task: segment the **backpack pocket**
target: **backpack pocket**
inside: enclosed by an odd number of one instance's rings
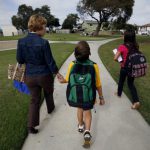
[[[75,85],[70,88],[70,91],[68,96],[68,100],[74,103],[88,103],[93,100],[93,97],[92,92],[88,86],[83,84],[81,85]]]

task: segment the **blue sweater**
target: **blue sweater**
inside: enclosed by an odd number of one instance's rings
[[[28,76],[44,75],[51,74],[51,73],[56,74],[58,71],[58,69],[54,59],[52,55],[50,46],[48,40],[45,40],[35,33],[29,33],[26,37],[18,40],[17,51],[17,56],[16,58],[19,64],[26,64],[26,70],[25,74]]]

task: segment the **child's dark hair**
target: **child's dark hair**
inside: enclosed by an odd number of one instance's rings
[[[90,52],[90,48],[88,43],[85,41],[80,41],[76,46],[74,52],[75,58],[79,61],[83,61],[89,59],[89,55],[92,54]]]
[[[124,44],[128,47],[129,51],[129,53],[134,53],[139,52],[139,46],[136,41],[136,36],[135,31],[131,30],[126,30],[124,33]]]

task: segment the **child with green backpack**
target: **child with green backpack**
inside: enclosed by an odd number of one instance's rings
[[[67,74],[65,79],[62,77],[59,78],[60,83],[68,83],[66,94],[68,104],[73,107],[77,107],[78,130],[81,133],[85,132],[84,133],[84,139],[86,144],[90,143],[91,137],[90,129],[91,127],[92,115],[91,110],[93,107],[95,103],[96,97],[96,89],[98,93],[100,101],[99,103],[100,105],[104,105],[105,103],[102,92],[102,88],[100,78],[98,65],[89,59],[90,52],[90,48],[87,42],[85,41],[80,41],[76,46],[74,52],[74,53],[76,60],[70,63]]]

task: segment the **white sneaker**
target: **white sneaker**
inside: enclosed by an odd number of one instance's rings
[[[92,137],[90,133],[90,131],[86,130],[84,133],[84,140],[86,141],[90,141]]]
[[[85,125],[84,122],[82,126],[78,125],[78,132],[83,133],[85,129]]]

